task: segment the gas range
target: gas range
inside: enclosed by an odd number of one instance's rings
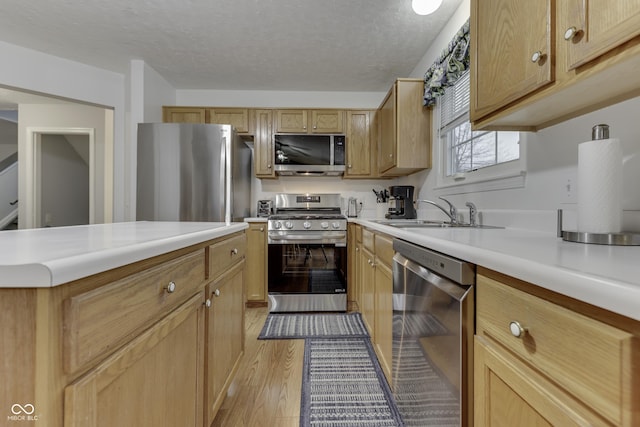
[[[279,194],[275,196],[274,214],[268,217],[268,243],[273,244],[299,243],[312,244],[327,244],[346,245],[347,219],[341,212],[340,204],[341,198],[340,194]]]
[[[269,312],[298,312],[347,311],[347,219],[341,212],[341,194],[276,194],[273,204],[274,213],[268,217],[268,261],[269,265],[268,286]]]

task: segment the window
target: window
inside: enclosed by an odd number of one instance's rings
[[[522,134],[518,132],[472,131],[469,119],[469,102],[470,94],[469,73],[467,72],[452,86],[446,89],[438,101],[440,125],[439,130],[441,167],[438,187],[456,186],[522,175],[521,146]],[[504,188],[514,187],[512,183],[506,184]],[[474,187],[473,192],[483,189]],[[490,189],[496,189],[494,182]]]

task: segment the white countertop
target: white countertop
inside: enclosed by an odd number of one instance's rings
[[[629,247],[596,245],[565,242],[552,233],[513,229],[423,228],[402,229],[379,224],[368,220],[360,219],[353,221],[376,230],[508,275],[640,321],[640,246]]]
[[[231,224],[203,222],[127,222],[120,223],[7,231],[0,232],[0,287],[49,287],[58,285],[165,253],[243,230],[249,226],[245,222],[240,222]]]

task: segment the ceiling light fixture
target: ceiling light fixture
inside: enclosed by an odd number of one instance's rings
[[[412,0],[412,7],[415,13],[419,15],[427,15],[432,13],[436,11],[441,5],[443,0]]]

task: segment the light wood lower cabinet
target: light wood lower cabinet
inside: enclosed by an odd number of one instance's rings
[[[372,342],[375,342],[375,274],[373,265],[375,258],[374,254],[363,245],[360,249],[359,259],[360,301],[359,300],[360,310],[364,323],[368,330],[371,336]]]
[[[475,383],[475,426],[526,426],[551,425],[555,426],[594,425],[630,427],[640,425],[640,342],[637,325],[623,319],[618,328],[610,323],[617,323],[620,317],[557,295],[509,277],[479,268],[476,291]]]
[[[64,423],[65,427],[147,426],[151,427],[198,426],[202,424],[201,397],[202,372],[201,355],[204,346],[200,336],[202,329],[204,293],[200,292],[148,330],[126,345],[79,380],[65,388],[65,410]]]
[[[227,390],[237,370],[238,365],[244,352],[244,271],[245,263],[243,259],[221,277],[215,280],[207,286],[208,303],[206,326],[206,338],[207,344],[205,374],[205,401],[207,405],[205,412],[205,426],[211,425],[226,395]]]
[[[393,301],[392,262],[393,254],[392,239],[359,226],[361,228],[353,230],[362,236],[360,243],[356,242],[356,250],[354,254],[358,295],[358,305],[365,324],[371,336],[371,340],[382,368],[388,380],[391,384],[392,348]]]
[[[250,223],[247,232],[246,278],[247,298],[247,306],[263,306],[267,304],[267,222]]]

